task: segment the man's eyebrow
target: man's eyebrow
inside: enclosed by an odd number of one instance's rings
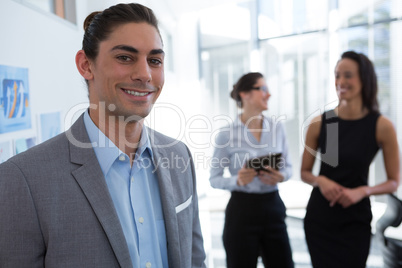
[[[161,49],[154,49],[150,51],[151,56],[152,55],[161,54],[165,54],[165,52]]]
[[[118,50],[122,50],[133,53],[139,53],[139,51],[135,48],[131,46],[123,45],[117,45],[111,49],[111,51]],[[154,55],[161,54],[165,54],[165,52],[161,49],[152,49],[149,54]]]
[[[135,48],[131,46],[123,45],[116,45],[118,46],[114,46],[111,50],[111,51],[118,50],[124,50],[128,52],[134,53],[138,53],[139,51]]]

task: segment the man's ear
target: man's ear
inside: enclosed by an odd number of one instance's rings
[[[75,60],[77,68],[80,74],[87,80],[93,80],[92,65],[90,61],[83,50],[79,50],[76,55]]]

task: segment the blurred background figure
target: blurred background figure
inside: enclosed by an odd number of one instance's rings
[[[347,267],[354,268],[365,267],[370,247],[372,214],[369,196],[396,192],[399,182],[399,153],[396,132],[390,120],[380,114],[377,99],[377,79],[373,64],[364,54],[348,51],[343,53],[335,68],[335,84],[339,102],[338,106],[313,119],[306,136],[306,142],[302,160],[301,175],[303,181],[314,186],[308,205],[304,222],[306,238],[313,266],[318,267]],[[380,147],[383,153],[386,177],[382,178],[383,182],[373,186],[368,186],[369,167]],[[320,161],[321,167],[318,175],[314,175],[312,171],[316,156],[316,150],[320,150]]]
[[[231,191],[231,197],[226,209],[223,241],[226,253],[227,267],[237,267],[241,268],[257,266],[258,255],[261,255],[265,267],[294,267],[285,221],[286,215],[286,209],[279,195],[277,184],[289,179],[292,174],[292,168],[288,152],[288,147],[284,129],[277,119],[264,116],[262,112],[268,109],[268,102],[270,94],[263,75],[259,73],[249,73],[242,76],[234,86],[231,95],[242,111],[232,124],[222,129],[216,137],[216,141],[210,180],[212,187]],[[277,170],[269,166],[264,166],[265,170],[257,170],[245,167],[245,161],[253,157],[265,156],[274,153],[282,153],[281,169]],[[229,168],[230,177],[224,177],[224,168]]]

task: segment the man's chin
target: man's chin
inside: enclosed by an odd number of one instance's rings
[[[141,122],[147,117],[149,113],[142,113],[144,114],[139,114],[123,115],[117,116],[119,120],[123,120],[126,123],[134,123]]]

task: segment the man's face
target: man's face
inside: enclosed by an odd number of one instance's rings
[[[145,117],[150,113],[151,109],[161,92],[164,82],[164,66],[163,68],[164,55],[162,41],[156,28],[146,23],[126,23],[115,28],[107,39],[100,43],[98,56],[95,61],[90,61],[90,64],[93,77],[89,81],[89,95],[90,103],[97,105],[105,103],[105,116],[104,120],[109,121],[109,116],[121,116],[128,121],[137,121]],[[96,115],[91,112],[91,117],[96,121],[102,120],[103,114]]]

